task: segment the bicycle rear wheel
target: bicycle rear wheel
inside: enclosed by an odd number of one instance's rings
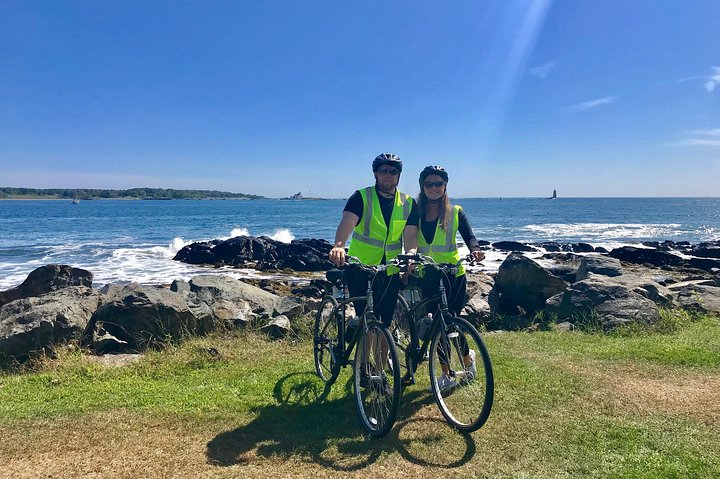
[[[366,431],[373,437],[381,437],[386,435],[391,429],[395,421],[399,407],[401,388],[400,369],[395,344],[387,328],[381,323],[374,320],[369,320],[358,341],[354,361],[354,393],[359,418]]]
[[[313,349],[315,366],[317,375],[326,383],[331,383],[335,381],[339,372],[339,367],[336,356],[339,336],[337,315],[338,305],[336,299],[331,296],[325,296],[318,308],[316,315],[314,326],[314,334]]]
[[[492,407],[494,392],[494,380],[490,358],[486,348],[477,330],[465,320],[455,317],[446,321],[447,330],[443,331],[439,329],[432,339],[429,368],[432,392],[439,408],[448,423],[459,431],[466,433],[477,431],[487,420]]]

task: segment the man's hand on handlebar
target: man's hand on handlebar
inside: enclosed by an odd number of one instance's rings
[[[329,257],[330,261],[334,263],[338,267],[343,267],[345,263],[346,253],[344,247],[340,246],[334,246],[329,253]]]

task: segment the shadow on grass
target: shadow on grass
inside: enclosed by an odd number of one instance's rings
[[[254,419],[245,426],[219,434],[207,444],[207,457],[210,464],[226,467],[239,464],[250,464],[255,457],[272,458],[297,457],[337,471],[355,471],[374,463],[382,454],[395,451],[408,461],[419,465],[452,468],[467,463],[475,454],[475,444],[471,436],[453,433],[441,418],[411,418],[417,411],[434,402],[427,392],[412,391],[403,395],[398,420],[390,433],[382,439],[373,439],[365,434],[357,418],[350,379],[342,386],[345,392],[342,398],[327,400],[330,390],[312,373],[293,373],[283,377],[276,383],[273,394],[277,404],[257,408]],[[445,445],[455,453],[446,455],[440,454]],[[450,457],[465,449],[460,458],[454,460]]]

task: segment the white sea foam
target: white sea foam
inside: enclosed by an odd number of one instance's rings
[[[235,228],[230,232],[230,237],[233,238],[239,236],[249,236],[249,230],[246,228]]]
[[[275,233],[269,236],[271,239],[285,243],[290,243],[294,238],[294,236],[288,228],[282,228],[275,231]]]
[[[549,224],[529,224],[519,229],[533,233],[541,242],[545,238],[562,241],[566,238],[577,238],[581,241],[598,241],[621,238],[629,239],[661,238],[682,236],[691,232],[681,229],[682,225],[677,223],[665,224],[608,223],[571,223],[567,224],[557,223]]]

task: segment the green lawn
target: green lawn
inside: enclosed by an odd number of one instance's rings
[[[399,420],[389,436],[378,441],[365,437],[356,418],[347,369],[328,393],[313,372],[311,340],[275,342],[250,334],[198,338],[163,352],[149,353],[136,364],[113,368],[92,364],[79,352],[65,352],[23,373],[0,372],[0,477],[351,477],[370,474],[374,477],[555,477],[720,478],[720,322],[710,317],[682,324],[676,332],[621,335],[546,332],[485,334],[496,376],[496,399],[489,422],[480,430],[466,437],[447,428],[428,391],[427,366],[421,367],[418,384],[405,391]],[[220,355],[207,352],[214,347]]]

